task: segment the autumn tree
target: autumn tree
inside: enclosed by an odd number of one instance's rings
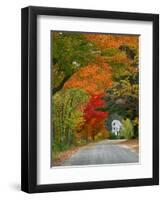
[[[84,110],[84,116],[85,122],[84,127],[87,133],[87,137],[93,139],[94,141],[95,135],[97,135],[100,130],[104,129],[104,121],[108,115],[108,113],[97,109],[100,107],[100,108],[104,106],[105,104],[104,100],[102,100],[103,95],[101,94],[99,95],[92,95],[92,96],[86,106]]]
[[[86,37],[88,41],[94,42],[100,47],[103,49],[110,48],[117,48],[117,49],[122,45],[128,44],[127,45],[136,47],[138,44],[138,37],[140,36],[134,35],[126,35],[122,34],[124,35],[118,34],[86,34]]]
[[[106,105],[107,105],[104,111],[108,111],[110,114],[114,114],[115,113],[123,117],[124,118],[128,118],[133,121],[137,118],[138,118],[139,106],[138,101],[139,103],[139,88],[137,83],[133,84],[130,79],[123,79],[118,82],[116,82],[114,83],[112,88],[107,91],[106,95],[103,99],[106,101]],[[138,133],[138,124],[135,124],[135,137]],[[133,80],[132,80],[133,82],[135,81]]]
[[[116,81],[123,76],[128,74],[128,71],[133,70],[137,71],[138,67],[138,61],[139,63],[138,56],[138,46],[137,48],[131,47],[127,45],[122,45],[117,49],[112,48],[106,49],[101,54],[106,63],[108,63],[112,69],[113,81]]]
[[[139,50],[138,45],[135,47],[127,45],[121,45],[119,48],[120,50],[125,52],[128,58],[132,61],[131,65],[135,67],[138,67],[139,62],[138,51]]]
[[[138,36],[130,36],[110,35],[109,37],[102,35],[97,40],[101,46],[101,55],[105,62],[109,64],[112,70],[112,81],[113,79],[112,87],[108,89],[104,98],[106,102],[106,107],[105,111],[108,111],[110,115],[116,114],[124,118],[128,118],[132,121],[134,128],[134,133],[137,138],[138,132],[138,125],[139,93],[139,58],[138,53],[139,47]],[[106,124],[111,120],[107,119],[105,123]],[[111,39],[111,42],[108,41]]]
[[[131,66],[134,67],[138,67],[138,62],[139,62],[138,58],[139,42],[139,36],[137,35],[130,35],[110,34],[87,34],[86,37],[89,41],[94,42],[95,42],[99,49],[101,53],[100,54],[104,61],[109,64],[112,69],[113,81],[115,81],[125,73],[128,71]]]
[[[80,33],[57,32],[56,32],[52,32],[52,84],[52,92],[53,94],[60,90],[63,86],[66,81],[77,71],[81,68],[87,65],[90,61],[94,60],[94,58],[96,55],[96,48],[93,42],[89,41],[85,39],[85,35]]]
[[[111,87],[112,85],[112,71],[109,65],[103,62],[104,63],[92,63],[83,68],[82,68],[73,75],[64,85],[64,87],[65,89],[70,88],[81,88],[83,89],[91,95],[104,93],[106,89]]]
[[[77,131],[84,123],[84,119],[83,112],[84,106],[87,102],[89,98],[89,96],[86,92],[81,89],[75,89],[71,88],[73,89],[63,90],[63,89],[55,94],[53,97],[52,102],[52,106],[53,110],[52,115],[53,128],[54,138],[54,143],[55,147],[59,150],[63,150],[69,147],[76,142],[76,135]]]

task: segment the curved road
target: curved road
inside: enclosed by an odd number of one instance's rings
[[[79,165],[88,165],[107,164],[126,163],[135,163],[139,161],[138,154],[135,152],[131,150],[125,146],[120,144],[119,145],[117,140],[103,140],[103,141],[87,145],[87,146],[82,148],[77,152],[65,161],[64,162],[62,165],[64,166]]]

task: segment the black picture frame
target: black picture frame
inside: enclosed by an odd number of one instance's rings
[[[22,103],[21,106],[21,190],[30,193],[44,192],[65,191],[72,190],[95,189],[105,188],[126,187],[136,186],[159,185],[159,14],[132,13],[124,12],[103,11],[95,10],[69,9],[63,8],[38,7],[32,6],[22,9],[21,14],[21,63],[22,70],[21,92]],[[84,182],[56,184],[37,185],[37,15],[61,16],[82,17],[92,18],[133,20],[144,21],[151,21],[153,24],[153,151],[153,178],[145,178],[135,179],[106,181]]]

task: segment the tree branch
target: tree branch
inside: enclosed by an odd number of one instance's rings
[[[52,88],[52,95],[53,95],[57,92],[62,89],[65,83],[70,77],[71,76],[65,76],[61,83],[60,82],[59,86]]]

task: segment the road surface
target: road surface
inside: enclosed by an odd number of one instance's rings
[[[85,147],[82,148],[68,159],[64,161],[63,166],[80,165],[88,165],[107,164],[128,163],[135,163],[139,161],[138,155],[139,154],[131,150],[126,146],[120,144],[119,145],[117,140],[103,140],[103,141],[95,143],[90,144]]]

